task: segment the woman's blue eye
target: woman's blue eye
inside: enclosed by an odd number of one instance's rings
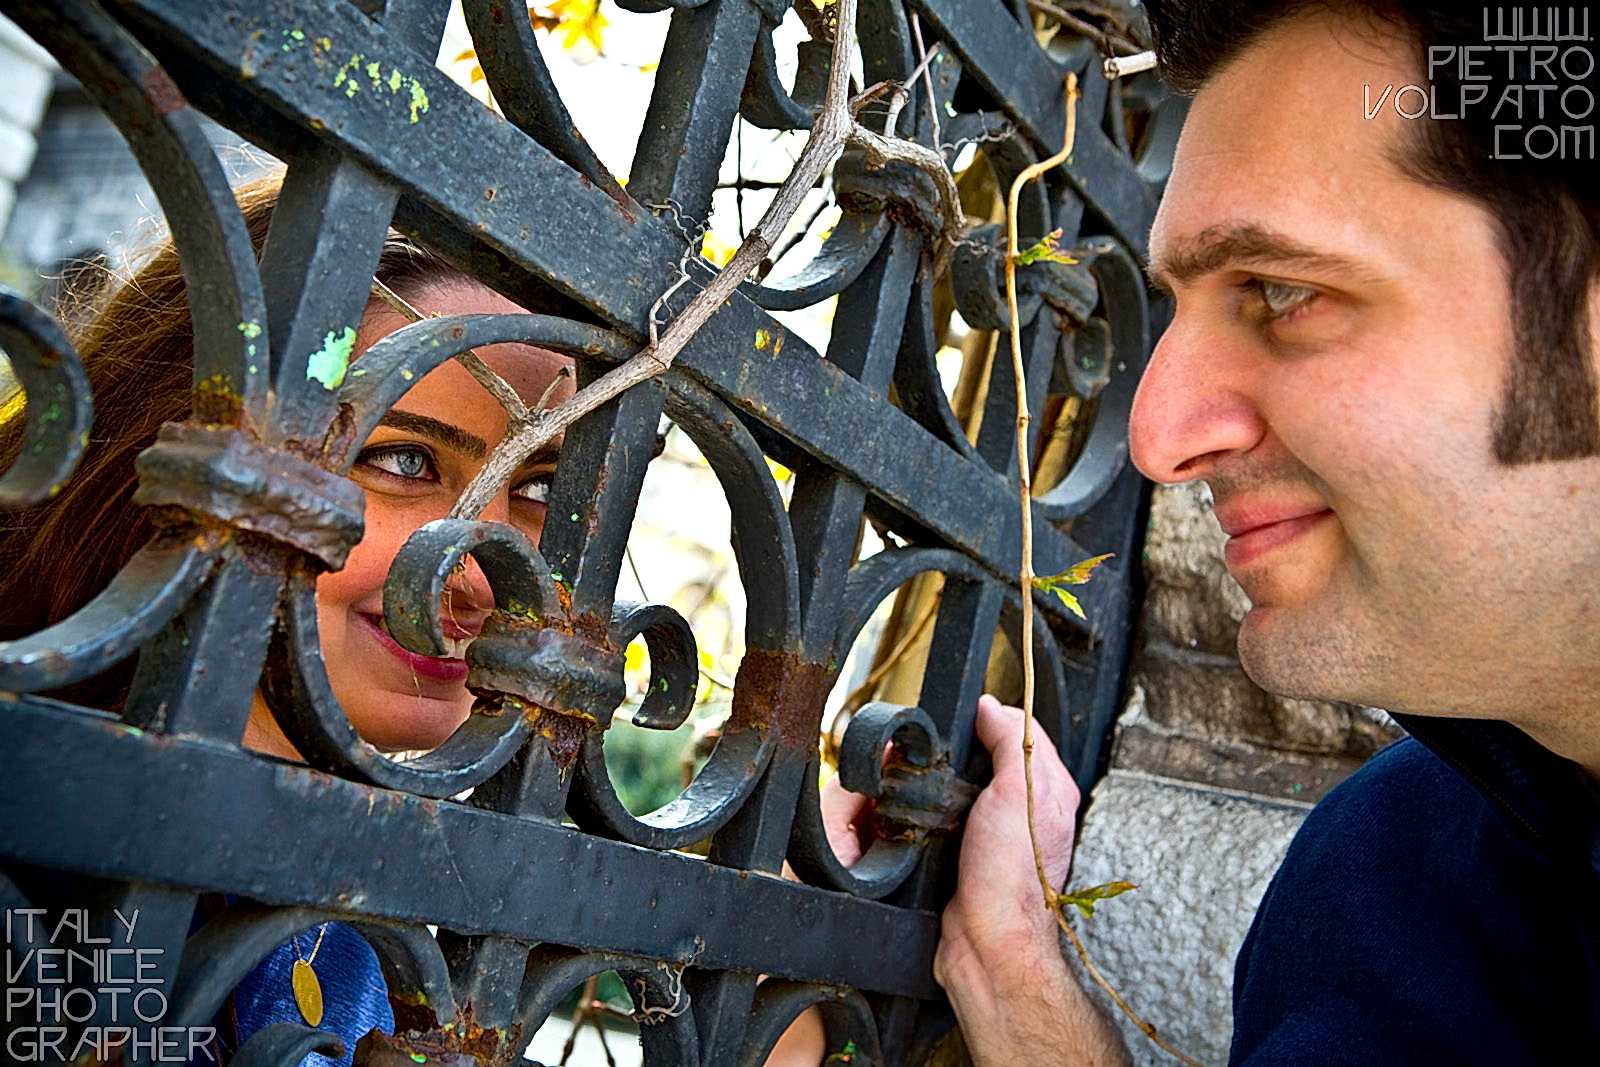
[[[546,473],[531,478],[512,489],[511,495],[515,498],[543,504],[548,502],[549,493],[553,475]]]
[[[358,462],[397,477],[409,479],[426,479],[430,473],[430,458],[425,450],[415,447],[392,447],[367,451],[359,457]]]

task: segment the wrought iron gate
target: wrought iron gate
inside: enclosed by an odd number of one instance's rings
[[[816,803],[818,719],[840,663],[876,605],[919,572],[946,576],[918,711],[880,707],[851,723],[841,755],[847,779],[915,812],[941,813],[947,765],[972,775],[971,719],[995,632],[1015,625],[1017,530],[1009,364],[995,361],[980,438],[971,444],[952,415],[934,366],[929,243],[936,200],[908,174],[841,161],[833,179],[846,215],[811,266],[785,282],[750,283],[707,324],[667,376],[635,388],[568,431],[549,512],[539,551],[485,523],[425,528],[402,555],[390,584],[425,611],[461,552],[474,552],[495,585],[500,625],[475,644],[474,670],[498,671],[503,691],[430,757],[401,764],[356,738],[332,696],[318,654],[312,582],[360,536],[360,510],[326,445],[336,426],[358,443],[414,377],[466,347],[513,339],[573,353],[584,381],[639,347],[651,305],[679,270],[679,229],[641,205],[669,201],[704,219],[736,114],[769,129],[808,127],[825,50],[803,55],[794,91],[779,81],[771,35],[787,0],[617,0],[672,21],[627,187],[606,173],[565,114],[519,0],[465,0],[475,44],[505,119],[484,109],[432,67],[446,9],[439,0],[22,0],[5,6],[98,100],[127,137],[161,199],[188,270],[196,339],[194,413],[145,456],[143,499],[188,509],[193,526],[149,544],[98,599],[61,625],[0,647],[0,851],[7,908],[87,905],[97,922],[139,908],[139,945],[160,949],[172,1025],[206,1024],[239,978],[275,945],[333,915],[356,923],[378,950],[397,1012],[399,1047],[513,1060],[561,995],[593,973],[614,969],[635,984],[647,1064],[756,1064],[798,1011],[820,1004],[835,1048],[854,1042],[860,1062],[908,1063],[947,1024],[929,971],[954,853],[939,834],[887,836],[848,871],[828,849]],[[1023,233],[1062,228],[1084,262],[1045,270],[1021,311],[1035,407],[1068,388],[1099,390],[1087,443],[1067,478],[1036,502],[1036,572],[1047,575],[1101,551],[1118,556],[1084,596],[1088,626],[1041,600],[1039,713],[1081,784],[1095,776],[1125,664],[1143,518],[1141,482],[1126,462],[1126,411],[1154,329],[1139,261],[1180,116],[1146,76],[1109,84],[1086,41],[1052,58],[1037,45],[1021,0],[865,0],[858,24],[866,82],[906,78],[916,66],[908,11],[945,51],[929,82],[947,141],[982,136],[1001,183],[1062,141],[1064,71],[1076,68],[1084,89],[1075,155],[1023,200]],[[612,791],[602,751],[621,680],[620,648],[642,632],[656,673],[641,722],[681,723],[694,687],[694,635],[670,608],[613,603],[624,548],[663,412],[705,451],[728,496],[749,614],[732,715],[712,758],[677,802],[640,819]],[[390,223],[506,294],[558,293],[564,315],[418,325],[337,390],[307,376],[307,354],[362,314],[379,245]],[[82,369],[51,320],[6,296],[0,338],[29,396],[26,448],[0,485],[0,506],[42,499],[71,474],[91,407]],[[202,111],[288,161],[283,203],[260,268],[196,116]],[[310,768],[259,758],[238,745],[262,669],[292,695],[279,715]],[[958,302],[974,326],[1005,327],[997,258],[976,232],[951,264]],[[41,696],[138,654],[135,690],[121,718]],[[827,353],[813,351],[770,313],[841,298]],[[863,513],[898,533],[909,546],[853,560]],[[187,935],[202,891],[257,900]],[[254,1062],[297,1063],[306,1037],[279,1032]],[[930,141],[919,78],[898,132]],[[799,472],[788,509],[773,488],[766,454]],[[879,766],[891,736],[928,766]],[[710,838],[709,862],[673,850]],[[787,857],[804,883],[772,877]]]

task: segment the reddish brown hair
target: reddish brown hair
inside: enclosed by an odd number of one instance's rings
[[[91,264],[74,272],[57,312],[84,364],[93,390],[94,416],[87,448],[77,470],[60,494],[47,504],[0,514],[0,640],[15,640],[68,617],[100,591],[154,532],[147,510],[130,503],[137,484],[135,457],[153,442],[162,423],[184,420],[190,412],[193,347],[192,325],[177,252],[169,240],[155,247],[140,267],[118,286],[104,264]],[[434,254],[391,230],[375,275],[400,293],[413,296],[421,280],[462,274]],[[270,176],[241,187],[235,195],[259,259],[278,199],[281,176]],[[56,695],[92,706],[115,709],[124,702],[133,671],[131,662]],[[0,465],[10,462],[20,444],[21,410],[0,422]]]

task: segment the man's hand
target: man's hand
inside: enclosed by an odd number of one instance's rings
[[[994,775],[968,814],[961,850],[957,890],[942,916],[942,938],[934,960],[934,976],[951,999],[974,1063],[980,1067],[1023,1064],[1125,1064],[1128,1058],[1119,1036],[1087,998],[1060,954],[1058,925],[1044,903],[1029,838],[1022,750],[1023,713],[985,694],[977,705],[976,734],[992,756]],[[1063,884],[1070,862],[1079,792],[1044,731],[1035,722],[1033,763],[1035,816],[1045,869],[1054,887]]]

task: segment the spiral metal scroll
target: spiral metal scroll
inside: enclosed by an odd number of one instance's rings
[[[0,507],[15,507],[42,502],[58,493],[75,468],[86,445],[92,416],[92,401],[87,377],[79,357],[53,320],[16,293],[0,288],[0,348],[9,356],[11,369],[26,398],[25,421],[16,460],[0,479]]]
[[[635,844],[656,848],[678,848],[710,837],[736,813],[756,787],[778,740],[759,669],[768,656],[794,646],[798,629],[798,599],[794,542],[777,489],[762,453],[748,431],[722,403],[698,387],[678,381],[670,392],[667,412],[701,449],[732,503],[735,553],[750,605],[746,626],[746,658],[736,679],[733,708],[710,757],[681,796],[656,811],[638,818],[629,813],[617,796],[604,763],[603,732],[596,731],[585,741],[569,804],[578,824]],[[694,653],[682,643],[688,626],[657,625],[658,643],[675,663]],[[655,720],[648,716],[641,725],[653,726]]]

